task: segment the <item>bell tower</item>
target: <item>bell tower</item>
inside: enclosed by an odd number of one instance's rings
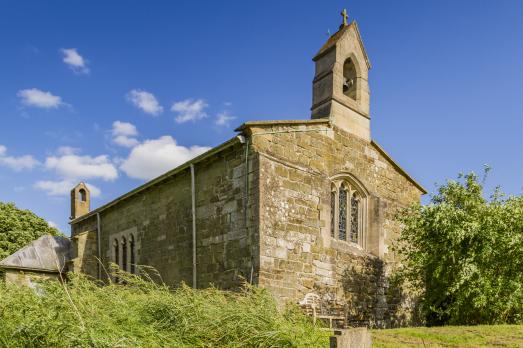
[[[315,74],[313,82],[313,99],[311,111],[312,119],[329,118],[334,125],[361,138],[370,141],[370,93],[368,81],[368,73],[371,66],[360,35],[357,23],[353,21],[349,24],[346,10],[342,10],[343,22],[340,26],[338,31],[329,38],[313,59],[315,63]]]
[[[90,192],[85,183],[82,182],[77,185],[71,190],[71,214],[70,219],[75,219],[90,212]]]

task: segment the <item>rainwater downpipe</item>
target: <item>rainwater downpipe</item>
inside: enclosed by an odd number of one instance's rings
[[[102,263],[101,252],[101,223],[100,214],[99,212],[96,214],[97,218],[97,241],[98,265],[98,269],[97,267],[98,273],[98,279],[101,280]]]
[[[249,161],[248,163],[249,155],[249,143],[250,139],[245,137],[245,175],[245,191],[244,210],[245,232],[248,236],[248,211],[249,189]],[[250,273],[249,282],[252,286],[253,281],[254,267],[254,259],[251,255],[251,266]]]
[[[192,285],[196,290],[197,284],[197,270],[196,255],[197,257],[196,248],[196,208],[195,185],[195,169],[194,164],[190,164],[191,178],[191,189],[192,211],[192,242],[193,248],[192,252],[193,260],[193,280]]]

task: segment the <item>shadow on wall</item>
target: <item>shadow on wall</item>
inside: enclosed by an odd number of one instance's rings
[[[400,282],[386,275],[386,264],[378,258],[365,256],[359,259],[357,263],[352,264],[345,269],[342,276],[342,285],[346,301],[347,324],[352,327],[388,328],[420,325],[418,302],[403,289]]]

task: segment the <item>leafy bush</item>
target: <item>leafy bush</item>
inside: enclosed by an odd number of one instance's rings
[[[10,255],[34,240],[44,235],[60,235],[59,231],[55,228],[51,227],[45,220],[39,217],[29,210],[22,210],[18,208],[12,203],[4,203],[0,202],[0,260]]]
[[[100,286],[82,276],[72,275],[68,283],[49,282],[36,292],[32,289],[0,284],[0,346],[11,347],[316,347],[328,345],[328,333],[314,326],[308,317],[295,308],[289,308],[283,312],[278,311],[274,299],[263,289],[247,286],[240,292],[227,292],[214,289],[194,290],[185,286],[172,290],[165,286],[127,274],[119,273],[118,277],[126,285],[116,284]]]
[[[399,219],[405,226],[395,248],[404,259],[401,278],[421,294],[423,312],[429,325],[450,324],[474,324],[523,323],[523,196],[514,196],[506,197],[498,188],[488,200],[483,197],[483,184],[474,173],[461,175],[457,181],[449,181],[438,189],[438,193],[433,196],[430,204],[424,206],[418,205],[408,208],[399,215]]]

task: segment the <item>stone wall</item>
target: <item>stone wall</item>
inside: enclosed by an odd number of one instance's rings
[[[383,327],[397,325],[399,320],[409,320],[402,306],[401,292],[389,287],[387,275],[395,261],[395,256],[389,247],[399,232],[399,226],[393,219],[394,212],[399,208],[419,200],[421,192],[374,144],[358,138],[328,124],[279,125],[270,124],[250,128],[254,146],[260,157],[260,285],[269,289],[282,301],[298,302],[308,293],[315,293],[344,311],[352,325],[363,325]],[[365,249],[357,245],[332,238],[330,234],[330,205],[331,177],[341,173],[357,177],[369,192],[367,235],[365,241]]]
[[[88,230],[88,231],[77,233],[72,237],[72,257],[69,262],[68,269],[70,271],[77,272],[81,272],[95,279],[98,277],[98,271],[100,266],[98,258],[97,230]]]
[[[57,273],[48,273],[42,272],[26,271],[11,269],[4,269],[4,275],[6,283],[11,284],[22,286],[35,287],[39,283],[45,281],[51,280],[55,280],[61,281],[60,275]]]
[[[238,142],[233,145],[204,160],[195,163],[196,218],[197,238],[197,287],[205,287],[211,284],[224,289],[237,287],[245,279],[255,278],[259,266],[257,228],[257,155],[251,152],[249,158],[249,198],[246,202],[245,146]],[[192,238],[191,179],[190,169],[186,168],[100,212],[101,226],[101,252],[105,265],[114,260],[112,249],[112,241],[125,235],[134,235],[136,239],[137,257],[136,264],[153,266],[158,272],[160,280],[171,286],[176,286],[183,282],[192,285],[193,269]],[[96,216],[93,215],[72,225],[73,236],[88,230],[96,229]],[[247,203],[249,214],[244,211]],[[245,216],[249,220],[246,227]]]

